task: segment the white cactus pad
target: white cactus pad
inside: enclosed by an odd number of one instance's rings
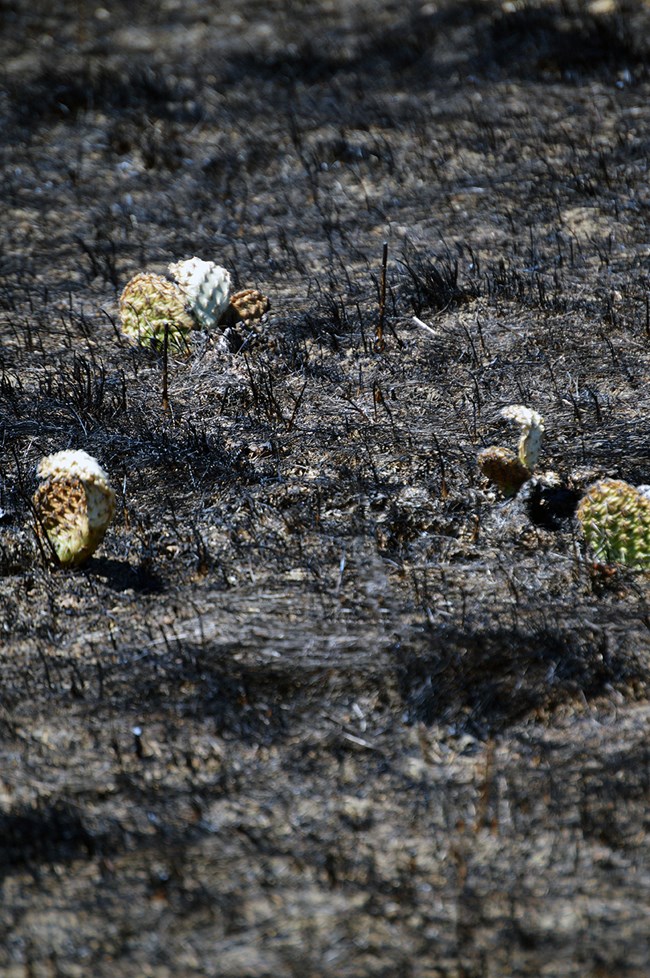
[[[109,485],[107,473],[94,458],[84,451],[63,451],[42,459],[38,467],[38,475],[45,480],[34,496],[33,501],[40,532],[46,536],[60,564],[64,566],[73,566],[82,563],[96,550],[103,538],[115,511],[115,494]]]
[[[511,420],[518,424],[521,430],[521,434],[518,446],[519,461],[530,470],[535,469],[539,456],[541,442],[544,431],[544,421],[539,413],[523,405],[512,405],[502,409],[501,414],[505,419]]]
[[[231,292],[231,276],[226,269],[211,262],[195,257],[168,265],[169,273],[186,296],[193,314],[203,328],[211,329],[217,326],[222,315],[228,306]]]
[[[94,480],[108,484],[109,478],[106,472],[95,458],[83,450],[65,450],[43,458],[39,464],[37,471],[38,476],[44,479],[51,476],[60,477],[75,476],[83,480]]]

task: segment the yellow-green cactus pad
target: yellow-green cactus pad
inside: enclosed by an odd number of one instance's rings
[[[597,560],[606,563],[620,563],[635,569],[650,570],[650,499],[631,485],[621,480],[604,479],[591,486],[579,504],[576,514],[585,537]]]
[[[92,555],[102,541],[115,511],[115,493],[108,484],[108,476],[96,460],[85,451],[65,451],[43,458],[38,469],[38,475],[45,480],[34,495],[33,500],[39,531],[47,537],[59,563],[63,566],[74,566],[82,563]]]
[[[133,277],[126,285],[120,297],[119,304],[120,316],[123,332],[139,344],[157,349],[163,349],[166,327],[168,332],[168,342],[170,349],[187,352],[189,335],[198,325],[188,308],[186,297],[174,283],[159,275],[147,273],[140,273]]]
[[[531,476],[531,470],[525,466],[514,452],[507,448],[492,446],[481,451],[477,459],[479,468],[483,475],[491,482],[498,487],[505,496],[514,496],[520,488]]]
[[[231,277],[226,269],[211,262],[194,257],[190,259],[170,264],[168,269],[176,284],[183,294],[192,313],[202,328],[210,330],[216,327],[229,304],[231,285]]]

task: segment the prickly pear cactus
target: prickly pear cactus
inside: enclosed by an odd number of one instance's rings
[[[650,570],[650,499],[630,484],[620,480],[604,479],[591,486],[579,504],[576,514],[588,543],[598,560],[607,563],[620,563],[635,569]]]
[[[521,462],[520,458],[511,450],[503,447],[491,446],[481,451],[478,456],[478,466],[483,475],[491,482],[499,488],[504,495],[508,497],[516,494],[520,488],[532,475],[531,470]]]
[[[95,459],[86,452],[69,450],[60,452],[42,459],[37,473],[44,481],[32,498],[39,532],[46,537],[61,566],[75,566],[84,562],[97,548],[103,539],[115,511],[115,493],[109,485],[107,474]]]
[[[120,297],[119,304],[120,316],[123,332],[141,345],[159,349],[163,348],[166,327],[168,332],[168,342],[170,349],[187,352],[189,334],[197,325],[187,306],[187,301],[184,295],[176,285],[165,278],[156,274],[140,273],[133,277],[126,285]]]
[[[513,496],[526,481],[530,479],[538,460],[544,425],[542,417],[535,411],[523,405],[511,405],[501,410],[501,416],[516,423],[520,429],[520,436],[517,455],[509,449],[499,446],[492,446],[480,452],[477,459],[479,468],[484,476],[501,490],[505,496]]]
[[[231,277],[227,270],[213,262],[194,257],[190,259],[170,264],[168,269],[176,284],[185,296],[191,311],[200,326],[207,330],[215,329],[230,301]]]

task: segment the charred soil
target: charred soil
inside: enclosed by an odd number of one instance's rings
[[[650,612],[645,575],[593,565],[573,514],[583,488],[600,476],[649,483],[650,315],[648,154],[650,150],[649,6],[643,2],[400,3],[384,0],[215,4],[185,1],[94,4],[0,1],[1,208],[0,212],[0,970],[6,976],[432,978],[646,978],[649,972]],[[238,288],[257,287],[271,298],[272,309],[236,350],[199,333],[189,355],[170,357],[165,410],[161,353],[133,346],[119,329],[118,296],[131,275],[195,255],[224,264]],[[115,520],[100,550],[79,570],[56,569],[38,543],[31,505],[40,457],[67,448],[85,449],[107,468],[118,497]],[[475,465],[479,450],[514,438],[499,413],[506,404],[529,404],[547,423],[539,469],[557,472],[559,483],[531,483],[507,501],[485,482]],[[389,243],[382,343],[378,343],[383,243]]]

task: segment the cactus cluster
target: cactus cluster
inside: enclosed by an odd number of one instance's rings
[[[138,273],[125,285],[119,300],[119,311],[123,333],[140,345],[162,350],[166,338],[169,349],[179,352],[189,351],[192,330],[232,329],[240,324],[249,327],[258,322],[269,309],[269,300],[258,290],[247,289],[231,294],[231,278],[227,269],[195,257],[168,265],[169,277],[150,273]],[[115,511],[115,494],[108,481],[108,476],[97,460],[84,451],[65,450],[43,458],[36,471],[42,482],[32,499],[37,531],[55,562],[64,567],[77,566],[87,560],[101,543]]]
[[[581,499],[575,514],[586,541],[597,561],[607,564],[618,563],[636,570],[650,570],[650,491],[643,491],[621,480],[604,479],[591,485]],[[516,423],[521,431],[516,453],[511,449],[495,446],[488,447],[478,454],[478,465],[483,475],[507,497],[514,496],[531,477],[538,460],[545,422],[537,412],[521,405],[512,405],[501,411],[503,417]]]
[[[108,475],[95,459],[84,451],[67,450],[42,458],[37,471],[43,483],[32,497],[38,530],[46,539],[57,561],[63,566],[77,566],[92,555],[102,541],[115,510],[115,494],[108,482]]]
[[[605,563],[619,563],[638,570],[650,570],[650,498],[636,488],[621,480],[604,479],[591,486],[581,500],[576,514],[586,540],[598,561]]]
[[[124,332],[140,344],[161,347],[166,335],[171,348],[187,350],[190,333],[197,328],[230,330],[238,325],[253,326],[269,309],[269,300],[255,289],[245,289],[232,295],[230,273],[213,263],[194,258],[169,265],[170,279],[154,274],[138,274],[128,282],[120,298],[120,315]],[[39,531],[47,540],[55,559],[63,566],[74,566],[86,560],[100,544],[115,511],[115,495],[108,483],[108,476],[96,460],[83,451],[63,451],[42,459],[37,471],[43,483],[32,498]],[[650,570],[650,496],[621,480],[605,479],[590,486],[575,512],[586,540],[597,560],[608,563],[620,563],[635,569]],[[506,496],[514,496],[531,477],[538,461],[545,425],[539,413],[523,405],[511,405],[501,410],[501,416],[519,426],[517,450],[492,445],[478,453],[478,464],[482,474]]]
[[[126,284],[119,301],[120,317],[124,333],[141,345],[162,349],[166,332],[170,349],[182,352],[188,350],[192,331],[197,328],[212,331],[217,328],[241,324],[250,325],[260,320],[269,307],[269,300],[257,290],[247,289],[231,295],[231,276],[227,270],[213,262],[194,257],[187,260],[171,263],[168,267],[169,277],[140,272]]]

